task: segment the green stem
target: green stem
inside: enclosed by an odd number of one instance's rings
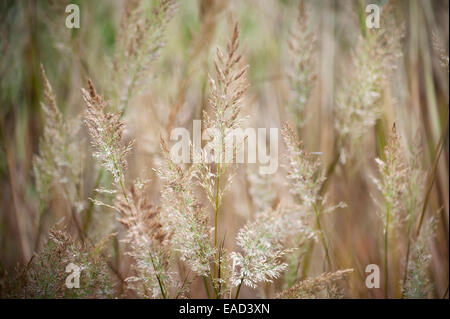
[[[219,292],[217,290],[216,286],[214,282],[214,280],[212,276],[211,272],[209,272],[209,275],[213,289],[216,296],[216,299],[219,299]]]
[[[209,290],[207,281],[207,277],[205,276],[203,276],[203,281],[205,289],[205,290],[207,294],[208,299],[211,299],[210,291]]]
[[[94,202],[92,199],[90,202],[89,200],[89,205],[86,211],[86,213],[85,217],[83,221],[82,228],[84,233],[87,233],[88,228],[92,218],[92,214],[94,206]],[[102,179],[103,171],[102,169],[99,169],[97,177],[95,183],[92,193],[92,198],[95,199],[96,195],[96,189],[99,187],[101,179]]]
[[[129,202],[126,193],[123,180],[122,175],[120,178],[120,184],[122,192],[126,201]]]
[[[161,292],[163,299],[165,299],[167,298],[165,292],[163,288],[163,285],[159,276],[160,275],[155,275],[158,281],[158,282]],[[155,271],[156,273],[156,269],[153,258],[151,252],[150,254],[150,258],[153,268]]]
[[[364,36],[362,37],[366,37],[367,29],[366,31],[365,16],[363,2],[362,0],[358,0],[358,13],[360,25],[362,35]]]

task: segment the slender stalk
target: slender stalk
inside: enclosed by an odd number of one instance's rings
[[[211,299],[211,297],[208,285],[207,278],[206,276],[203,276],[203,281],[205,289],[208,299]]]
[[[406,282],[408,270],[408,266],[410,253],[411,245],[411,230],[413,225],[413,221],[411,217],[412,216],[412,212],[410,212],[410,221],[408,225],[407,238],[407,248],[406,252],[405,265],[403,279],[403,286]],[[403,291],[402,289],[401,297],[403,300]]]
[[[411,241],[410,238],[408,240],[406,256],[405,265],[403,280],[403,286],[406,282],[408,270],[408,267],[410,252]],[[402,292],[402,300],[403,298],[403,290]]]
[[[442,296],[441,300],[442,299],[444,299],[448,293],[449,291],[449,285],[447,285],[447,288]]]
[[[90,223],[94,206],[94,202],[92,199],[89,203],[88,207],[86,210],[86,214],[82,224],[83,232],[86,233]],[[94,188],[93,187],[91,198],[95,199],[96,195],[96,189],[99,187],[101,179],[102,179],[103,171],[102,169],[99,169],[95,183]]]
[[[435,155],[433,163],[432,169],[428,177],[427,186],[427,190],[423,204],[418,226],[415,234],[416,238],[419,236],[425,213],[428,202],[434,182],[436,174],[438,162],[443,148],[443,144],[446,133],[448,129],[449,121],[449,109],[447,108],[445,115],[446,121],[439,140],[434,153]]]
[[[310,263],[312,252],[314,248],[315,242],[316,241],[311,240],[309,243],[307,248],[306,251],[303,263],[301,278],[302,279],[306,278]]]
[[[166,297],[163,287],[162,283],[159,276],[157,274],[156,276],[160,287],[161,293],[164,299],[166,299]]]
[[[319,194],[323,195],[327,190],[331,177],[334,173],[338,163],[341,155],[341,150],[340,152],[339,146],[341,142],[339,138],[336,138],[334,144],[336,150],[335,155],[326,170],[326,178],[320,189]],[[311,241],[306,251],[303,264],[301,277],[306,278],[308,270],[310,265],[310,261],[313,249],[315,244],[314,241]]]
[[[178,290],[177,294],[176,294],[174,299],[178,299],[183,291],[184,288],[188,280],[188,275],[186,275],[185,280],[184,280],[182,285]]]
[[[163,297],[163,299],[166,299],[167,298],[164,290],[163,285],[159,276],[160,275],[155,275],[158,281],[159,286],[161,291],[161,293]],[[154,270],[156,271],[156,269],[155,264],[151,253],[150,255],[150,259]]]
[[[214,242],[214,246],[216,250],[216,260],[218,260],[218,243],[217,245],[218,237],[218,226],[219,206],[219,202],[220,182],[220,160],[217,165],[217,169],[216,188],[216,193],[215,214],[215,221]],[[218,274],[217,263],[215,261],[214,266],[214,276],[215,278]]]
[[[389,294],[388,293],[389,270],[388,267],[388,242],[389,236],[388,238],[389,225],[390,213],[390,209],[389,205],[387,205],[386,210],[386,222],[385,229],[384,252],[384,259],[385,279],[385,298],[388,298]]]
[[[122,175],[120,178],[120,184],[122,192],[126,201],[129,202],[126,193],[123,180]]]
[[[326,178],[322,185],[321,186],[319,194],[322,195],[327,191],[331,178],[334,173],[337,166],[338,165],[341,154],[340,146],[342,143],[341,139],[338,137],[336,138],[335,139],[334,144],[335,154],[332,160],[328,166],[325,174]]]
[[[360,25],[362,35],[364,36],[362,37],[366,37],[367,29],[366,31],[365,17],[364,8],[362,0],[358,0],[358,13]]]
[[[241,288],[243,281],[243,279],[241,279],[241,281],[239,285],[234,299],[238,299],[238,298]]]
[[[316,224],[320,234],[321,239],[325,252],[328,265],[329,271],[332,271],[333,269],[329,252],[325,237],[324,232],[321,225],[319,214],[317,207],[317,206],[314,202],[313,206],[316,218]]]

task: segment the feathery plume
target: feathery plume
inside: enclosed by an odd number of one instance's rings
[[[382,210],[382,217],[385,222],[385,227],[391,227],[400,225],[407,218],[406,214],[405,199],[408,194],[408,187],[410,172],[410,168],[405,156],[405,152],[401,145],[399,136],[394,122],[394,124],[389,139],[384,151],[384,161],[378,158],[376,160],[380,176],[380,179],[373,179],[382,196],[385,204],[380,205],[387,208]],[[386,224],[390,218],[390,224]],[[387,213],[391,216],[386,216]]]
[[[418,299],[427,298],[433,287],[428,272],[431,261],[431,254],[428,245],[428,241],[434,237],[436,233],[436,216],[432,216],[424,226],[424,228],[414,244],[411,254],[411,259],[407,266],[407,275],[402,285],[402,293],[405,298]]]
[[[278,205],[276,209],[268,208],[265,211],[258,213],[254,221],[249,221],[244,227],[240,229],[236,238],[237,244],[243,252],[232,252],[230,257],[233,262],[230,281],[233,286],[238,286],[238,296],[241,284],[254,288],[261,282],[270,282],[274,279],[278,278],[288,265],[282,261],[283,257],[287,254],[293,252],[293,248],[286,248],[289,238],[296,237],[298,242],[302,242],[314,238],[315,234],[313,225],[307,215],[304,215],[303,210],[296,207],[285,207]]]
[[[408,263],[410,245],[411,243],[411,229],[415,222],[418,215],[420,204],[423,198],[424,175],[420,167],[421,150],[419,146],[414,146],[412,153],[408,157],[408,152],[403,148],[394,122],[391,133],[384,151],[384,160],[377,158],[376,161],[380,177],[373,179],[383,198],[383,203],[377,203],[382,208],[380,216],[384,221],[385,260],[386,276],[385,289],[387,294],[388,270],[388,264],[389,236],[391,229],[400,227],[407,222],[408,227],[407,239],[408,241],[408,248],[406,260],[406,268]],[[408,273],[408,267],[405,270],[405,277]]]
[[[382,94],[387,81],[387,74],[393,70],[396,66],[395,62],[402,55],[401,50],[401,39],[403,36],[402,28],[397,28],[394,24],[389,27],[368,30],[366,37],[361,36],[352,57],[352,73],[349,78],[345,83],[342,89],[338,92],[336,104],[336,127],[342,141],[350,136],[354,141],[366,132],[367,128],[373,126],[381,114],[380,103]],[[386,11],[383,16],[389,16]]]
[[[282,135],[287,146],[288,151],[286,156],[288,161],[287,170],[287,177],[290,188],[290,192],[299,200],[301,207],[310,218],[315,220],[316,225],[315,230],[317,237],[321,239],[329,269],[333,269],[331,258],[329,254],[327,241],[325,237],[325,233],[322,226],[320,216],[324,212],[330,212],[338,208],[342,208],[346,207],[345,203],[341,202],[336,205],[324,208],[325,201],[320,194],[321,187],[326,178],[321,166],[320,160],[314,155],[305,151],[301,144],[297,140],[297,136],[294,130],[285,124],[282,130]]]
[[[204,211],[194,193],[194,179],[196,176],[196,167],[192,165],[189,169],[184,170],[172,161],[165,141],[161,138],[161,148],[166,161],[166,165],[158,170],[158,175],[163,180],[162,197],[162,212],[164,219],[164,227],[172,234],[171,243],[175,251],[179,253],[182,260],[186,262],[189,266],[197,275],[210,277],[210,265],[214,258],[215,250],[210,241],[210,230],[208,214]]]
[[[91,79],[88,83],[89,87],[88,90],[82,89],[83,98],[86,105],[85,123],[88,128],[92,141],[92,145],[96,150],[93,156],[100,160],[100,164],[108,171],[112,174],[116,183],[120,185],[125,195],[124,182],[124,174],[127,167],[126,157],[131,150],[133,142],[131,142],[126,146],[122,146],[122,138],[124,130],[124,123],[120,121],[120,114],[108,113],[108,104],[103,97],[97,93]]]
[[[215,79],[209,76],[210,95],[209,102],[211,109],[214,114],[211,118],[205,111],[204,116],[204,125],[206,129],[215,129],[217,136],[213,136],[214,150],[216,162],[224,163],[225,159],[225,151],[224,146],[230,131],[241,126],[243,120],[239,117],[243,102],[244,94],[248,87],[246,77],[248,66],[241,67],[239,63],[242,57],[238,52],[239,44],[238,38],[239,36],[239,28],[237,24],[234,27],[232,35],[227,47],[227,51],[225,55],[218,47],[214,62],[216,73]],[[222,169],[226,167],[222,164]]]
[[[287,147],[287,156],[288,164],[286,168],[288,172],[287,177],[290,186],[290,192],[299,198],[301,202],[307,206],[311,206],[320,201],[321,198],[319,193],[322,185],[326,178],[321,168],[321,164],[317,155],[314,155],[305,151],[301,143],[297,142],[297,136],[294,130],[285,124],[282,130],[282,135]]]
[[[272,206],[276,197],[275,187],[273,182],[271,180],[267,175],[261,175],[257,169],[254,171],[247,167],[247,175],[248,181],[250,185],[249,190],[253,203],[255,207],[255,211],[263,211],[267,208]]]
[[[57,185],[62,187],[54,189],[60,191],[65,198],[73,205],[79,208],[82,206],[78,194],[78,190],[82,172],[81,170],[82,164],[84,158],[81,149],[80,140],[77,136],[79,127],[78,118],[72,122],[66,122],[58,108],[53,90],[42,65],[41,66],[41,73],[44,89],[44,100],[41,105],[45,115],[45,124],[43,136],[40,140],[39,151],[39,155],[36,155],[33,160],[33,169],[36,180],[37,189],[43,202],[49,200],[51,188]]]
[[[70,235],[65,231],[57,230],[53,228],[50,232],[49,240],[43,250],[32,258],[27,265],[18,266],[13,274],[6,277],[8,279],[0,291],[7,292],[6,298],[111,298],[114,293],[113,280],[111,275],[107,266],[106,260],[102,257],[102,253],[105,248],[105,240],[95,246],[89,246],[86,244],[82,244],[72,239]],[[79,288],[75,289],[68,288],[66,284],[67,273],[66,268],[70,263],[80,268],[80,279]]]
[[[239,252],[232,252],[230,257],[233,261],[231,284],[239,287],[243,284],[250,287],[255,288],[258,283],[263,282],[270,282],[280,276],[281,272],[285,270],[287,264],[282,261],[283,256],[292,250],[283,248],[283,241],[290,232],[284,227],[289,225],[283,217],[283,210],[279,207],[275,210],[270,209],[258,215],[255,221],[247,223],[237,234],[236,239],[237,244],[242,250],[242,254]]]

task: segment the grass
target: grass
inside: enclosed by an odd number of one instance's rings
[[[0,4],[0,210],[0,297],[41,298],[134,298],[447,298],[449,277],[448,226],[449,215],[448,184],[448,1],[389,1],[381,5],[381,29],[369,29],[365,23],[367,1],[342,2],[316,1],[188,1],[156,0],[136,3],[106,2],[96,5],[89,2],[80,4],[82,27],[76,31],[64,28],[64,4],[5,1]],[[228,128],[271,127],[280,128],[279,168],[274,175],[258,176],[258,164],[228,164],[223,157]],[[175,164],[170,154],[172,128],[183,127],[192,132],[192,120],[202,119],[202,130],[217,129],[212,148],[218,162]],[[71,262],[82,265],[82,289],[75,292],[65,288],[65,267]],[[365,270],[367,264],[378,264],[383,282],[378,290],[365,287]],[[206,152],[208,141],[199,146]]]

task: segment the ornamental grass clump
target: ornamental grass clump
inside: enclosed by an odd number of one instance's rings
[[[384,224],[384,252],[385,282],[385,292],[388,296],[389,270],[389,260],[390,238],[391,234],[396,233],[404,227],[407,227],[406,240],[407,244],[404,277],[403,281],[405,281],[408,275],[408,267],[411,247],[417,244],[413,232],[413,228],[417,223],[424,197],[424,173],[421,168],[421,162],[422,152],[418,142],[414,144],[410,152],[403,145],[394,122],[391,133],[384,151],[384,159],[377,158],[376,161],[380,177],[373,179],[382,197],[382,202],[376,201],[380,209],[380,215]]]
[[[6,280],[2,283],[0,291],[3,298],[112,298],[115,294],[114,280],[103,254],[108,242],[109,238],[104,239],[96,245],[85,244],[73,239],[66,231],[53,228],[50,232],[48,240],[42,251],[34,255],[26,265],[18,265],[13,273],[6,275]],[[71,264],[79,270],[79,287],[75,289],[67,285],[67,277],[74,269],[70,268]],[[69,273],[65,272],[69,268]]]
[[[120,119],[121,113],[110,113],[108,104],[104,97],[98,94],[93,84],[89,79],[88,90],[82,89],[83,98],[86,105],[85,123],[89,131],[91,138],[91,143],[95,150],[94,157],[98,159],[103,168],[112,174],[114,181],[122,192],[125,198],[127,197],[124,182],[127,165],[126,157],[131,150],[133,142],[125,146],[122,145],[122,138],[124,130],[124,124]]]
[[[108,113],[108,104],[102,96],[97,93],[91,81],[89,81],[89,90],[82,90],[87,112],[85,119],[92,140],[92,144],[96,151],[94,155],[100,162],[101,166],[112,174],[116,188],[108,192],[119,191],[113,205],[108,204],[95,200],[98,205],[109,207],[114,209],[118,212],[117,221],[124,225],[127,231],[125,241],[131,250],[127,253],[132,256],[135,262],[136,275],[126,278],[130,288],[145,297],[157,297],[168,298],[180,295],[183,291],[175,278],[170,258],[169,239],[170,233],[165,232],[161,224],[159,210],[153,207],[148,201],[142,185],[137,179],[128,191],[125,178],[127,166],[126,157],[132,148],[133,141],[124,146],[123,141],[124,124],[120,119],[120,113]]]

